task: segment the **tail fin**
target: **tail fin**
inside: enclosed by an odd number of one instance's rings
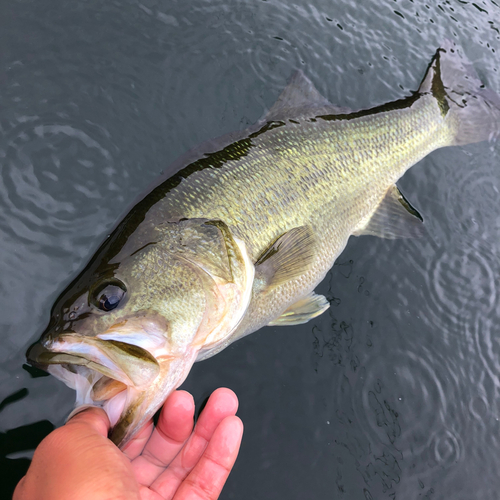
[[[486,89],[478,77],[471,64],[463,54],[462,50],[452,41],[446,40],[438,50],[419,89],[420,93],[431,93],[437,99],[443,116],[448,123],[455,136],[453,144],[460,145],[495,139],[500,135],[500,96],[493,91]]]

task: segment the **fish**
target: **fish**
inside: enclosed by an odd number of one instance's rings
[[[48,371],[76,391],[76,409],[89,405],[103,407],[111,421],[110,439],[122,449],[161,406],[169,394],[183,383],[194,362],[210,358],[234,342],[266,325],[287,326],[305,323],[326,311],[330,305],[327,298],[314,292],[352,236],[373,235],[388,239],[421,237],[425,233],[422,217],[395,185],[408,168],[437,148],[497,139],[500,128],[500,96],[484,87],[461,48],[447,40],[436,52],[417,91],[401,99],[368,109],[352,110],[331,104],[302,72],[297,70],[268,113],[250,128],[202,144],[180,157],[163,177],[121,219],[84,268],[55,301],[46,331],[27,351],[28,363]]]

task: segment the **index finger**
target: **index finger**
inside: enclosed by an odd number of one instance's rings
[[[144,485],[150,485],[175,457],[190,435],[193,427],[194,405],[193,397],[185,391],[174,391],[163,406],[157,426],[153,431],[141,455],[132,461],[132,466],[140,483]]]
[[[207,449],[207,445],[212,442],[215,434],[224,437],[226,432],[220,430],[228,429],[226,419],[234,417],[238,407],[238,401],[234,392],[226,388],[218,388],[210,397],[198,420],[193,433],[186,444],[164,472],[151,484],[151,488],[167,500],[172,499],[179,487],[190,473],[197,465]],[[222,441],[216,438],[215,443],[230,450]],[[214,448],[212,444],[211,450],[218,450],[218,445]],[[234,434],[229,428],[229,436]]]
[[[237,416],[228,416],[221,423],[215,431],[207,447],[196,465],[179,487],[175,494],[173,500],[186,500],[190,499],[209,500],[217,500],[235,462],[239,451],[243,432],[243,424]]]

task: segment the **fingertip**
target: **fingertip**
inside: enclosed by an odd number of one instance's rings
[[[195,404],[193,396],[189,392],[181,390],[177,390],[172,393],[166,401],[164,406],[167,405],[171,409],[178,410],[182,410],[186,412],[186,413],[190,412],[194,412]]]
[[[176,390],[170,395],[165,402],[161,411],[160,417],[160,421],[166,421],[172,417],[177,418],[177,416],[183,419],[190,419],[194,418],[195,404],[193,397],[189,392]]]
[[[206,451],[206,456],[214,462],[224,467],[229,472],[234,463],[239,452],[244,428],[241,419],[233,415],[225,418],[219,425],[215,431]]]
[[[236,425],[238,427],[239,431],[240,434],[242,435],[244,431],[244,424],[240,417],[239,417],[235,415],[234,417],[229,417],[231,418],[237,423],[233,424]]]
[[[167,399],[162,409],[157,427],[159,433],[175,441],[182,442],[186,440],[191,433],[194,422],[195,403],[192,395],[185,391],[175,391]]]
[[[225,428],[225,434],[229,435],[234,443],[238,443],[238,447],[244,431],[244,425],[241,419],[238,416],[234,415],[233,416],[229,416],[224,419],[222,423]]]
[[[210,397],[209,400],[216,410],[221,412],[228,413],[236,414],[238,409],[239,403],[238,399],[236,395],[232,390],[228,388],[223,387],[215,390]]]
[[[236,460],[240,447],[243,430],[243,424],[240,418],[234,415],[228,415],[219,423],[210,439],[206,448],[202,450],[202,456],[197,458],[197,462],[177,491],[178,498],[191,498],[195,492],[196,498],[213,499],[218,498],[224,484]]]
[[[110,426],[109,418],[103,409],[95,407],[88,407],[77,413],[72,415],[65,425],[85,424],[89,426],[99,434],[105,437],[107,437]]]

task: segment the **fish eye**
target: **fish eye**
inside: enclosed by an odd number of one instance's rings
[[[126,293],[126,287],[122,282],[116,279],[112,279],[98,285],[93,291],[91,295],[91,301],[94,306],[103,311],[110,311],[116,308]]]

